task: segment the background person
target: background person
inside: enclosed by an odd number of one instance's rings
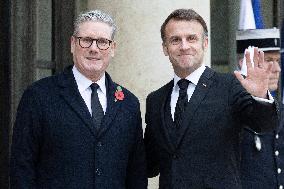
[[[283,188],[284,182],[283,168],[284,158],[284,136],[283,125],[279,125],[278,129],[267,133],[258,133],[248,127],[245,127],[242,133],[241,148],[241,174],[242,184],[244,189],[259,188],[266,189]],[[255,46],[264,51],[264,60],[267,62],[272,62],[272,69],[269,78],[268,88],[275,97],[279,93],[278,88],[280,72],[281,72],[280,65],[280,41],[279,37],[280,35],[279,30],[274,28],[275,29],[261,29],[238,31],[237,34],[237,51],[239,57],[243,57],[243,53],[248,46]],[[239,64],[242,68],[242,58],[240,58]]]

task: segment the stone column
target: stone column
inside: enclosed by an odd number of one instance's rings
[[[143,1],[123,0],[88,0],[88,9],[101,9],[111,14],[115,19],[119,29],[115,39],[118,44],[116,54],[108,70],[114,80],[127,88],[137,95],[140,101],[142,114],[142,118],[144,118],[145,112],[145,102],[148,93],[159,88],[173,78],[173,70],[167,56],[166,58],[162,51],[162,41],[160,35],[160,27],[167,16],[174,10],[180,8],[192,8],[198,12],[205,20],[210,29],[210,0],[184,0],[172,1],[157,0],[153,1],[147,0]],[[157,188],[157,179],[150,179],[149,188]],[[205,59],[206,65],[210,65],[210,48],[209,48]]]

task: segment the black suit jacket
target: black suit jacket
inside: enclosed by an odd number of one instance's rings
[[[239,169],[239,134],[241,130],[241,123],[244,122],[251,126],[254,130],[261,132],[276,126],[276,113],[274,104],[267,104],[257,103],[246,91],[232,74],[219,74],[215,72],[210,68],[206,68],[199,81],[185,111],[181,128],[178,129],[176,144],[170,139],[168,128],[166,126],[165,109],[167,98],[170,98],[173,86],[173,80],[147,97],[146,108],[146,121],[147,125],[145,133],[146,156],[147,158],[148,176],[152,177],[160,174],[160,180],[159,185],[161,189],[173,188],[180,189],[211,188],[226,189],[241,188]],[[274,120],[275,124],[270,121]]]
[[[70,66],[64,73],[37,81],[25,91],[19,105],[13,133],[13,140],[11,154],[11,188],[50,188],[54,189],[61,188],[76,189],[80,188],[88,189],[99,188],[122,189],[147,188],[147,182],[144,147],[142,136],[141,117],[138,99],[134,95],[124,88],[122,89],[125,97],[122,101],[115,101],[114,94],[118,85],[112,81],[108,74],[106,74],[107,85],[107,108],[106,113],[102,122],[101,130],[98,134],[92,124],[91,116],[78,89]]]

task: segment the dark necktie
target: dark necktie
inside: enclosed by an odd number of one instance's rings
[[[103,109],[100,103],[98,96],[97,90],[99,87],[99,85],[95,83],[93,83],[90,85],[92,92],[91,97],[91,101],[92,117],[93,122],[96,129],[98,131],[100,127],[102,119],[104,115]]]
[[[180,89],[179,91],[179,95],[176,106],[174,116],[174,122],[176,127],[179,128],[181,125],[182,119],[182,115],[185,109],[186,105],[188,101],[187,89],[190,82],[186,79],[182,79],[177,82],[179,83],[177,83]]]

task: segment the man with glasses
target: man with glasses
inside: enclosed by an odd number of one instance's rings
[[[114,38],[116,27],[112,18],[107,14],[96,9],[79,15],[74,24],[74,32],[71,38],[71,49],[74,65],[67,68],[63,73],[37,81],[25,91],[19,105],[13,133],[13,138],[11,152],[11,188],[48,188],[89,189],[93,188],[104,189],[116,189],[120,188],[133,189],[147,189],[147,183],[143,136],[139,103],[137,98],[131,92],[112,81],[106,70],[115,51],[116,45]]]

